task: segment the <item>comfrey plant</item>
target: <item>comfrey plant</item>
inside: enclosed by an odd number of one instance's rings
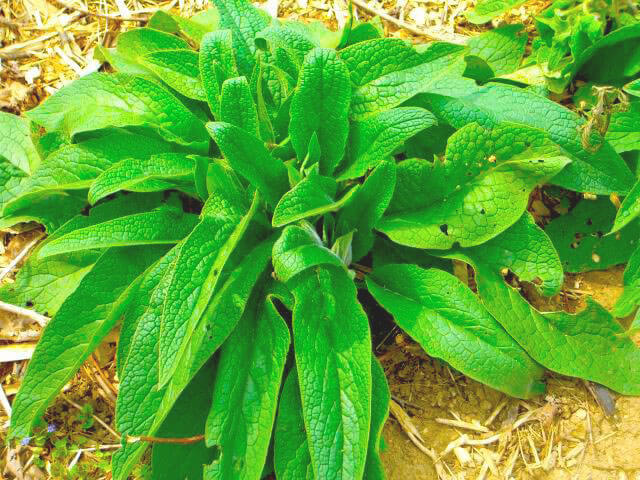
[[[563,266],[552,242],[527,211],[531,191],[547,182],[577,191],[626,194],[635,179],[620,155],[606,141],[596,153],[582,148],[579,116],[529,89],[497,83],[480,86],[466,75],[470,47],[441,43],[414,46],[400,39],[383,38],[378,23],[350,22],[337,34],[319,24],[273,20],[244,0],[215,0],[215,7],[189,20],[158,12],[148,26],[121,34],[115,48],[97,52],[116,73],[95,73],[74,81],[22,117],[1,114],[2,226],[33,220],[43,223],[49,236],[33,253],[13,284],[2,289],[0,299],[51,315],[14,402],[10,437],[26,438],[61,389],[111,330],[120,325],[116,367],[120,382],[115,424],[123,445],[113,456],[113,479],[125,480],[152,445],[152,469],[164,478],[257,479],[273,471],[277,479],[383,479],[379,448],[390,397],[383,370],[372,353],[368,312],[387,310],[398,325],[428,352],[474,379],[518,398],[542,394],[544,368],[598,382],[624,394],[640,394],[640,351],[610,313],[592,302],[579,314],[537,312],[503,277],[504,270],[535,284],[544,296],[560,291]],[[450,273],[452,258],[472,265],[478,294]],[[495,59],[504,43],[490,44],[483,52]]]

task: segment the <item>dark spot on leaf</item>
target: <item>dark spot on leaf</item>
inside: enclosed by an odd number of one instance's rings
[[[546,161],[542,159],[540,159],[539,161],[538,159],[538,163],[543,163]]]
[[[448,226],[447,224],[443,224],[439,226],[440,231],[444,234],[448,236]]]
[[[213,274],[215,276],[219,275],[218,274],[218,270],[216,269],[214,269]]]
[[[26,306],[28,307],[32,307],[34,306],[34,302],[30,300],[26,301]]]
[[[485,213],[486,215],[486,212],[484,208],[482,209],[481,209],[480,213],[484,215]]]
[[[598,238],[602,238],[604,235],[605,234],[601,231],[597,231],[596,234],[596,235]]]
[[[591,226],[593,224],[592,219],[589,218],[586,223],[587,225]]]

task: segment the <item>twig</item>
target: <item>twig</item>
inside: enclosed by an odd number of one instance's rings
[[[92,414],[93,419],[96,421],[118,440],[120,440],[121,436],[111,428],[107,423],[94,414]],[[68,403],[80,411],[83,410],[81,406],[69,399],[65,396],[61,397]]]
[[[115,449],[121,448],[123,446],[120,444],[107,444],[105,445],[101,445],[97,447],[82,448],[76,449],[71,450],[71,452],[80,452],[84,453],[91,452],[106,450]]]
[[[49,0],[50,2],[58,5],[63,8],[76,11],[83,15],[97,17],[115,21],[128,22],[135,22],[144,23],[148,21],[148,17],[142,17],[138,18],[132,17],[124,17],[117,14],[103,14],[89,11],[85,9],[71,5],[61,0]]]
[[[159,443],[187,444],[197,443],[205,439],[203,434],[190,437],[171,438],[167,437],[137,436],[127,436],[127,443],[136,443],[140,442]]]
[[[26,256],[29,252],[41,239],[45,235],[41,233],[24,247],[20,253],[0,272],[0,283]]]
[[[462,429],[470,430],[482,433],[489,433],[490,430],[486,427],[482,425],[475,423],[471,423],[459,420],[440,418],[436,418],[435,421],[440,424],[446,425]]]
[[[0,309],[5,311],[11,313],[27,318],[34,321],[44,328],[47,324],[49,322],[50,318],[36,312],[32,310],[20,307],[0,301]]]
[[[362,0],[352,0],[353,4],[369,13],[377,16],[401,28],[403,28],[414,34],[426,37],[432,40],[453,43],[461,45],[465,45],[467,41],[467,37],[457,34],[445,35],[426,30],[421,29],[402,20],[400,20],[390,15],[367,4]]]

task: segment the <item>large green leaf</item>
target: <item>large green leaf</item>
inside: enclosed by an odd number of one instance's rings
[[[63,88],[40,105],[27,113],[28,118],[41,125],[48,131],[59,131],[70,137],[77,133],[109,127],[119,127],[141,125],[151,127],[169,141],[192,147],[200,151],[207,151],[209,142],[203,123],[173,95],[158,84],[139,76],[120,73],[111,74],[94,73],[78,79]]]
[[[28,175],[37,169],[40,163],[40,157],[32,139],[30,122],[24,118],[4,112],[0,112],[0,160],[3,158]]]
[[[398,165],[396,190],[390,206],[376,228],[396,242],[410,247],[448,249],[457,243],[463,247],[479,245],[496,236],[517,221],[526,210],[530,191],[538,184],[544,183],[558,173],[569,161],[547,138],[543,131],[513,124],[502,124],[490,129],[471,123],[457,132],[449,139],[445,161],[407,160]]]
[[[293,315],[293,331],[296,365],[298,371],[303,413],[314,474],[317,479],[362,478],[366,460],[371,414],[371,343],[368,319],[357,300],[355,287],[351,279],[344,270],[329,266],[312,268],[297,276],[290,282],[295,299]]]
[[[503,13],[524,3],[527,0],[480,0],[472,10],[466,13],[466,17],[471,23],[478,24],[486,23],[495,17]]]
[[[223,122],[213,122],[206,125],[208,130],[234,171],[246,178],[251,184],[255,186],[269,204],[275,206],[282,196],[288,189],[289,184],[287,170],[284,164],[279,160],[273,157],[262,142],[257,138],[239,127]]]
[[[83,250],[99,248],[120,247],[138,245],[175,244],[191,232],[198,222],[198,216],[170,207],[166,207],[149,212],[120,217],[103,223],[76,230],[47,243],[39,252],[40,257],[44,257]]]
[[[161,385],[166,385],[175,371],[189,345],[189,340],[196,326],[206,311],[218,283],[223,268],[229,256],[243,236],[258,208],[259,199],[257,195],[247,213],[243,206],[234,204],[215,191],[205,204],[201,220],[185,240],[180,252],[172,277],[168,294],[164,304],[159,345],[159,375]]]
[[[200,76],[199,65],[199,58],[198,53],[187,49],[177,49],[173,50],[163,50],[149,53],[140,58],[141,64],[153,72],[169,86],[184,96],[195,100],[206,101],[206,96]]]
[[[296,370],[292,369],[289,373],[283,387],[280,399],[274,437],[274,467],[277,480],[313,480],[314,476],[302,412],[302,405],[300,394],[298,378]]]
[[[33,426],[57,394],[73,376],[93,350],[113,327],[126,307],[137,287],[136,278],[154,261],[167,250],[162,245],[130,248],[114,248],[104,253],[90,272],[84,276],[77,289],[65,301],[44,331],[31,360],[20,389],[13,403],[10,438],[21,438],[29,435]]]
[[[211,7],[203,11],[197,13],[187,19],[177,15],[161,10],[157,10],[150,18],[148,24],[149,27],[169,33],[183,33],[189,37],[197,43],[200,43],[205,34],[217,29],[219,22],[219,15],[215,7]]]
[[[625,198],[616,214],[614,225],[611,231],[614,232],[618,231],[627,225],[637,217],[640,215],[640,180],[634,186]]]
[[[320,174],[331,175],[343,157],[349,130],[348,116],[351,97],[351,87],[347,68],[334,50],[316,48],[306,56],[298,79],[298,83],[291,102],[291,119],[289,129],[291,140],[299,161],[302,162],[307,155],[311,138],[315,134],[319,143],[320,151]]]
[[[368,480],[384,480],[386,478],[382,461],[380,457],[380,452],[382,441],[382,431],[389,414],[389,407],[391,396],[383,368],[379,361],[374,357],[372,357],[372,410],[371,425],[367,458],[365,469],[364,478]]]
[[[375,167],[381,162],[392,155],[396,149],[402,146],[404,142],[421,131],[435,124],[437,119],[425,109],[414,107],[401,107],[375,114],[361,121],[352,121],[347,154],[345,165],[340,169],[339,180],[345,180],[359,177],[363,175],[370,169]]]
[[[270,299],[263,296],[263,292],[258,289],[251,306],[246,309],[245,313],[233,332],[223,346],[220,353],[212,402],[206,424],[205,437],[208,446],[217,446],[221,453],[219,458],[205,468],[205,479],[220,479],[237,478],[260,480],[271,436],[283,371],[290,343],[289,330]]]
[[[117,51],[121,54],[133,58],[160,51],[180,49],[190,49],[188,42],[177,36],[166,33],[154,28],[141,27],[129,30],[118,35],[117,42]]]
[[[441,43],[434,43],[420,51],[401,39],[383,38],[358,43],[342,50],[340,56],[346,64],[349,71],[353,90],[351,106],[351,116],[356,119],[362,119],[373,113],[393,108],[422,91],[451,92],[466,91],[476,85],[473,80],[461,78],[466,66],[461,54],[465,51],[463,46]]]
[[[166,275],[154,293],[147,312],[139,321],[134,339],[130,348],[131,356],[121,382],[116,415],[118,430],[134,435],[139,434],[154,435],[169,413],[181,393],[196,373],[220,346],[234,328],[242,315],[254,286],[265,269],[271,254],[272,241],[265,241],[245,255],[243,251],[237,251],[239,259],[227,279],[215,295],[204,316],[192,335],[189,356],[181,362],[170,384],[164,388],[158,388],[158,346],[162,310],[173,275]],[[128,444],[113,456],[113,474],[115,480],[125,480],[145,452],[147,445],[143,443]]]
[[[414,265],[388,265],[375,270],[367,280],[369,290],[376,300],[393,315],[398,325],[423,347],[428,354],[444,360],[460,371],[472,378],[518,398],[528,398],[544,392],[544,385],[541,381],[543,371],[509,335],[480,302],[472,292],[454,276],[438,269],[423,269]]]
[[[640,222],[635,220],[614,234],[606,235],[613,225],[616,214],[615,206],[606,197],[599,197],[596,201],[582,200],[567,214],[552,220],[545,230],[553,242],[559,254],[565,271],[573,273],[594,270],[606,269],[611,266],[626,262],[637,246],[640,235]]]
[[[354,232],[352,244],[352,255],[355,262],[366,255],[373,245],[374,237],[372,230],[384,213],[390,202],[393,194],[396,182],[396,164],[392,161],[383,161],[367,178],[361,188],[353,194],[337,214],[336,223],[336,231],[338,236]]]
[[[507,25],[495,29],[489,30],[479,35],[471,37],[468,43],[470,54],[478,57],[485,61],[490,68],[493,77],[497,77],[502,75],[511,73],[517,70],[524,55],[528,37],[522,25]]]
[[[588,298],[586,309],[575,315],[564,312],[542,313],[530,306],[517,290],[505,284],[501,276],[484,266],[481,259],[474,259],[478,289],[482,302],[513,338],[538,362],[545,367],[562,374],[587,379],[604,385],[622,394],[635,395],[640,394],[640,350],[618,322],[604,308]]]
[[[250,87],[245,77],[236,77],[225,80],[222,86],[220,104],[220,120],[227,123],[234,125],[243,129],[250,134],[259,137],[258,113],[252,96]]]
[[[571,190],[603,194],[628,192],[634,181],[634,177],[624,161],[606,141],[596,152],[588,150],[583,144],[582,131],[586,121],[575,113],[563,106],[530,90],[504,85],[492,84],[456,98],[432,94],[421,96],[415,103],[424,106],[435,114],[441,120],[457,128],[473,122],[488,126],[501,122],[512,122],[530,126],[547,132],[551,140],[559,145],[572,158],[572,163],[553,179],[553,183]],[[601,142],[601,138],[594,133],[591,143],[598,146]]]
[[[220,30],[214,32],[208,33],[203,37],[199,55],[199,67],[205,92],[210,109],[216,119],[220,117],[220,97],[223,82],[230,78],[238,77],[238,72],[232,44],[232,32],[229,30]]]
[[[619,153],[636,150],[640,150],[640,101],[629,102],[631,103],[626,111],[616,112],[611,115],[610,121],[605,138],[610,145]]]
[[[77,214],[81,212],[86,205],[86,201],[83,194],[77,192],[46,192],[37,195],[27,202],[21,199],[17,202],[12,202],[5,207],[0,220],[0,230],[8,228],[19,223],[30,222],[34,221],[43,225],[48,233],[52,233]]]

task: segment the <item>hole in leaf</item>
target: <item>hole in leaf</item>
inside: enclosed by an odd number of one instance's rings
[[[444,234],[448,236],[448,226],[447,224],[443,224],[439,226],[440,231]]]

